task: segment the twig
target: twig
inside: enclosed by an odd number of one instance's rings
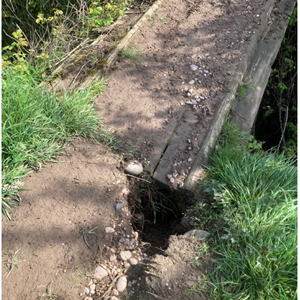
[[[87,38],[70,52],[66,55],[59,61],[55,64],[54,64],[53,68],[54,68],[69,57],[71,55],[79,48],[83,46],[89,39],[90,38]]]
[[[115,277],[112,281],[109,287],[103,295],[102,298],[104,300],[104,299],[108,299],[109,297],[110,292],[112,288],[117,280],[118,279],[122,276],[124,275],[121,273],[119,273],[118,276]]]
[[[148,183],[152,183],[142,178],[137,177],[133,175],[127,174],[125,175],[128,176],[144,181]]]
[[[280,141],[277,147],[277,151],[278,153],[281,144],[284,137],[284,134],[286,129],[288,117],[288,106],[286,106],[286,116],[285,120],[284,129],[283,129]]]
[[[81,72],[84,67],[90,62],[88,61],[83,65],[82,66],[76,75],[71,82],[68,87],[70,88],[70,86],[74,83]]]

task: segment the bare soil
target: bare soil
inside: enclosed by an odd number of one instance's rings
[[[162,148],[173,134],[179,119],[197,120],[197,124],[186,122],[185,140],[190,139],[190,150],[178,148],[174,159],[178,162],[182,161],[179,167],[174,168],[175,160],[167,166],[169,173],[179,172],[174,185],[183,181],[190,167],[189,159],[195,156],[217,107],[223,99],[240,58],[247,46],[251,36],[259,26],[259,16],[267,0],[170,0],[163,3],[135,35],[131,45],[143,53],[142,62],[125,60],[121,55],[108,76],[107,90],[96,98],[95,107],[113,133],[117,133],[127,146],[127,151],[116,153],[99,144],[94,144],[85,140],[75,140],[58,158],[56,163],[49,163],[37,172],[33,172],[23,180],[25,191],[20,194],[22,201],[11,213],[12,222],[2,218],[2,299],[52,299],[47,295],[57,293],[57,299],[85,299],[84,288],[88,286],[96,266],[100,263],[110,269],[111,273],[102,283],[97,285],[93,299],[109,299],[113,291],[115,278],[123,274],[127,275],[131,284],[119,298],[126,299],[210,299],[206,292],[189,294],[187,290],[197,282],[197,277],[201,282],[204,273],[213,267],[210,256],[204,255],[200,257],[202,268],[191,262],[204,241],[174,235],[166,242],[158,244],[158,248],[164,248],[164,255],[158,253],[149,260],[146,254],[149,249],[143,231],[132,224],[132,215],[141,200],[141,184],[151,180],[146,172],[140,180],[124,175],[122,162],[128,160],[131,152],[152,174],[161,155]],[[109,262],[111,255],[129,247],[119,239],[136,239],[136,231],[140,237],[130,250],[140,263],[136,266],[127,266],[118,260]],[[193,100],[196,95],[202,100],[194,106],[185,102]],[[164,238],[157,232],[150,230],[147,235],[156,236],[158,241]],[[116,234],[106,234],[104,229],[108,227],[115,227]],[[121,210],[115,211],[116,202],[125,204]],[[190,69],[191,63],[202,67],[196,71]],[[177,233],[190,228],[178,227]],[[191,97],[187,97],[187,90],[192,88]],[[6,276],[10,266],[14,266],[10,274]],[[15,261],[11,261],[17,250]],[[193,79],[196,83],[188,84]],[[172,229],[167,235],[174,233]]]

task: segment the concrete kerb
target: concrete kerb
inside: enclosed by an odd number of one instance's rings
[[[245,54],[243,55],[230,85],[229,91],[219,107],[215,113],[214,117],[195,159],[188,175],[184,183],[184,189],[195,192],[200,179],[201,179],[203,172],[202,166],[208,163],[209,157],[218,137],[219,137],[226,118],[234,102],[236,93],[239,85],[243,78],[261,36],[267,25],[267,22],[275,4],[275,0],[268,0],[260,19],[262,24],[252,37],[252,38]]]

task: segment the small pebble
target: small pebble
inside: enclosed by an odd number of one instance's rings
[[[93,278],[97,280],[101,280],[102,279],[108,275],[108,273],[103,267],[99,266],[95,269],[95,271],[93,277]]]
[[[115,206],[116,211],[120,210],[123,206],[125,204],[121,203],[117,203]]]
[[[208,74],[210,72],[207,70],[203,70],[205,71],[203,72]]]
[[[111,227],[106,227],[105,230],[106,233],[112,233],[116,231]]]
[[[125,276],[123,276],[119,278],[116,283],[116,288],[118,292],[123,292],[127,286],[127,280]]]
[[[84,293],[87,294],[89,294],[89,290],[86,286],[84,289]]]
[[[201,84],[201,80],[198,80],[198,83]]]
[[[188,83],[191,85],[195,83],[195,80],[190,80]]]
[[[132,175],[138,175],[143,172],[143,166],[137,161],[131,161],[127,163],[124,170],[128,173]]]
[[[117,259],[116,255],[112,255],[111,254],[110,259],[111,262],[116,260]]]
[[[171,173],[170,175],[169,173],[167,176],[168,179],[171,179],[172,177]]]
[[[184,186],[184,185],[185,184],[181,183],[178,185],[180,189],[181,188]]]
[[[193,160],[190,158],[189,157],[188,162],[191,162]]]
[[[207,53],[205,55],[206,57],[210,55],[211,54]]]
[[[96,287],[95,283],[94,285],[93,283],[90,287],[90,291],[95,291]]]
[[[191,66],[190,64],[190,69],[193,71],[197,70],[198,68],[199,67],[193,64]]]
[[[189,98],[191,95],[191,93],[188,92],[187,95]]]
[[[174,183],[175,179],[173,177],[171,178],[170,179],[170,183]]]
[[[191,101],[193,105],[196,105],[197,103],[197,101],[195,100],[193,100]]]
[[[137,265],[138,264],[138,260],[135,258],[130,258],[129,261],[130,264],[133,265]]]
[[[119,258],[124,261],[125,261],[131,258],[131,252],[129,251],[121,251],[119,254]]]

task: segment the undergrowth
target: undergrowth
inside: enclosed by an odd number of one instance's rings
[[[278,155],[273,153],[250,149],[245,143],[245,139],[230,121],[227,121],[220,139],[211,157],[211,164],[207,167],[208,177],[206,188],[217,208],[213,213],[216,220],[221,218],[226,225],[217,228],[211,238],[210,249],[214,254],[216,267],[209,277],[208,284],[211,288],[211,295],[215,299],[297,299],[297,168],[294,160],[286,157],[282,154]]]
[[[21,188],[17,181],[22,178],[32,169],[39,169],[43,163],[50,161],[66,146],[72,136],[80,136],[102,141],[112,146],[117,146],[116,137],[112,136],[101,124],[101,118],[96,116],[92,101],[95,95],[103,91],[105,82],[103,78],[95,81],[89,86],[78,91],[73,90],[59,94],[51,93],[41,87],[37,87],[38,81],[34,75],[29,74],[25,75],[21,72],[10,67],[6,67],[2,74],[2,211],[7,218],[11,218],[7,210],[15,205],[8,198],[17,200],[17,192]]]

